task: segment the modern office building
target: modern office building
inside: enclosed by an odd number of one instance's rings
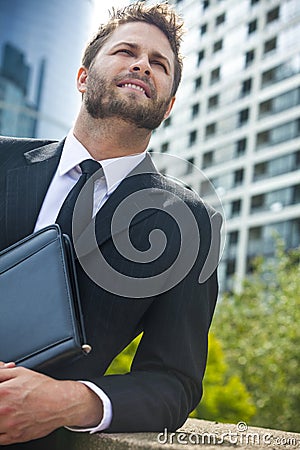
[[[80,103],[80,97],[76,89],[76,74],[80,63],[83,47],[90,34],[90,26],[93,7],[92,0],[75,0],[69,1],[53,0],[49,1],[31,0],[0,0],[0,134],[32,137],[59,138],[65,135],[76,116]]]
[[[158,165],[171,175],[180,177],[203,197],[212,203],[216,203],[216,195],[212,195],[212,184],[222,204],[225,212],[227,239],[220,266],[220,280],[222,290],[235,288],[250,268],[252,258],[256,255],[270,256],[274,254],[274,232],[278,233],[285,241],[286,248],[299,246],[300,239],[300,0],[178,0],[173,4],[183,13],[188,31],[184,43],[185,65],[182,85],[171,117],[154,133],[150,146],[152,151],[159,154]],[[177,166],[169,164],[170,158],[162,158],[170,154],[185,158]],[[201,169],[209,179],[200,174]]]

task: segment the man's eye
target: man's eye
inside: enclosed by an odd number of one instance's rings
[[[131,56],[132,54],[132,52],[130,50],[126,49],[120,49],[115,53],[122,53],[127,54]]]
[[[162,62],[158,61],[153,61],[152,64],[160,66],[167,74],[167,70],[166,67]]]

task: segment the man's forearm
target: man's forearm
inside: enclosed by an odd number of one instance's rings
[[[63,426],[78,427],[92,427],[97,425],[101,420],[103,412],[101,400],[93,391],[83,384],[76,381],[62,380],[57,380],[25,368],[0,365],[0,445],[5,445],[17,442],[24,442],[42,437]]]

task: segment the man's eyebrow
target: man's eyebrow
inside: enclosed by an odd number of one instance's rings
[[[159,52],[156,51],[152,53],[152,56],[161,60],[163,60],[168,67],[169,70],[171,70],[171,65],[169,59],[165,56]]]
[[[135,50],[137,50],[141,47],[138,44],[130,42],[125,41],[121,41],[117,43],[112,47],[112,50],[117,47],[124,45],[125,45]],[[164,61],[168,67],[169,70],[171,70],[171,65],[169,59],[161,53],[157,51],[153,51],[152,53],[152,57],[160,59]]]

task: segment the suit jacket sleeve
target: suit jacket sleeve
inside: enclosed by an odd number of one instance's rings
[[[186,277],[178,284],[155,298],[144,319],[143,335],[132,365],[131,372],[127,374],[105,376],[95,382],[106,392],[112,402],[113,419],[108,432],[158,431],[163,429],[174,430],[182,425],[191,411],[196,407],[202,396],[202,381],[206,365],[207,351],[207,337],[214,310],[218,292],[217,273],[216,269],[219,249],[219,240],[221,221],[220,213],[214,213],[210,219],[207,214],[201,215],[201,246],[196,262]],[[208,279],[199,283],[199,275],[209,254],[210,260],[210,267],[214,269]],[[184,250],[188,254],[194,244],[193,239]],[[212,250],[212,234],[215,238]]]

